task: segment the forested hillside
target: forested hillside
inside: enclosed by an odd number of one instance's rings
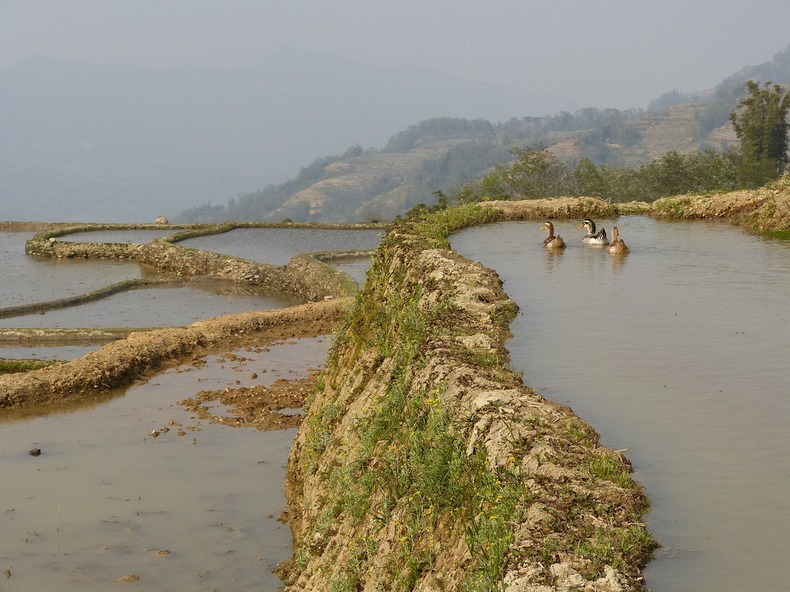
[[[513,119],[505,123],[449,118],[431,119],[409,127],[395,136],[380,150],[363,150],[358,146],[351,147],[344,154],[316,159],[292,180],[232,199],[224,206],[208,204],[185,211],[176,219],[181,222],[203,222],[227,220],[360,221],[388,220],[404,213],[417,204],[434,203],[438,194],[448,192],[512,159],[514,147],[547,147],[563,161],[577,161],[585,157],[598,165],[623,166],[643,163],[671,149],[688,150],[709,147],[721,149],[734,145],[736,138],[727,121],[728,110],[713,129],[703,131],[700,122],[713,102],[696,102],[677,105],[661,112],[585,109],[572,114],[565,112],[549,117]]]
[[[671,91],[654,100],[646,111],[586,108],[572,113],[564,111],[552,116],[513,118],[506,122],[494,123],[480,119],[438,118],[422,121],[393,136],[384,148],[365,150],[355,145],[340,155],[323,157],[302,168],[298,176],[288,182],[241,195],[224,205],[207,204],[183,212],[177,219],[184,222],[235,220],[352,221],[388,220],[403,214],[416,205],[435,203],[439,194],[448,192],[512,159],[514,148],[547,148],[562,162],[575,163],[585,159],[598,166],[617,167],[639,166],[660,158],[672,150],[681,153],[699,150],[726,151],[737,145],[737,137],[728,118],[745,92],[745,80],[772,81],[779,84],[790,84],[790,47],[769,62],[743,70],[727,78],[714,89],[688,94]]]

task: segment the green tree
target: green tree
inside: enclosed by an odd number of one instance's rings
[[[566,166],[558,160],[554,154],[547,149],[536,150],[528,148],[512,148],[511,153],[515,155],[515,159],[506,165],[497,167],[493,173],[484,178],[482,184],[485,191],[496,199],[518,199],[548,197],[562,195],[564,191],[568,171]]]
[[[788,129],[787,114],[790,107],[790,93],[785,93],[781,87],[768,81],[761,90],[758,83],[750,80],[745,83],[748,95],[739,101],[738,109],[729,115],[741,145],[741,153],[750,170],[762,171],[773,176],[781,174],[788,162]]]
[[[606,176],[606,170],[602,167],[597,167],[589,158],[582,158],[573,168],[570,173],[573,195],[596,197],[605,199],[611,197],[611,188]]]

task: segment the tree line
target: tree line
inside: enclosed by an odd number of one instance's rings
[[[377,200],[386,191],[396,191],[407,216],[426,210],[487,199],[518,199],[557,196],[595,196],[614,202],[638,200],[649,201],[669,195],[723,191],[757,187],[782,173],[786,167],[788,95],[778,85],[750,82],[725,85],[695,113],[700,139],[730,119],[740,141],[740,148],[720,151],[702,148],[691,152],[670,151],[649,163],[634,165],[635,154],[627,152],[642,140],[638,127],[632,124],[643,112],[588,108],[572,113],[562,112],[552,116],[515,118],[495,124],[485,121],[445,117],[423,121],[393,136],[383,150],[365,149],[354,145],[341,155],[319,158],[301,169],[296,178],[230,199],[226,206],[203,205],[181,213],[177,221],[260,220],[272,215],[303,221],[312,217],[345,215],[378,219]],[[289,209],[282,206],[292,195],[334,175],[331,164],[379,154],[406,153],[435,138],[453,138],[457,144],[441,154],[427,158],[417,170],[394,176],[387,172],[340,198],[327,200],[325,208],[318,215],[294,209],[307,207],[302,202]],[[547,147],[565,134],[575,138],[579,156],[574,162],[561,162]],[[661,100],[670,103],[686,97],[672,92]],[[434,195],[433,205],[425,205],[426,196]],[[374,167],[368,174],[379,174]]]
[[[729,115],[740,144],[738,148],[722,152],[709,149],[684,153],[671,150],[658,159],[637,167],[620,167],[597,165],[588,158],[582,158],[573,164],[563,163],[547,148],[511,148],[514,157],[510,162],[496,166],[490,173],[466,183],[452,193],[434,192],[438,205],[429,208],[423,204],[415,208],[406,215],[418,214],[426,210],[485,200],[506,200],[564,196],[586,196],[603,198],[613,202],[636,201],[652,201],[665,196],[729,191],[759,187],[783,174],[788,164],[788,129],[787,114],[790,107],[790,93],[770,81],[761,86],[752,80],[745,83],[747,93]]]

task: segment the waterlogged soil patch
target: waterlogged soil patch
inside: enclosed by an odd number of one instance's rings
[[[179,405],[186,407],[200,419],[233,427],[253,427],[259,430],[274,430],[299,427],[304,416],[299,411],[304,406],[306,397],[315,387],[316,373],[312,373],[309,377],[293,381],[278,379],[269,387],[258,385],[249,387],[227,388],[216,391],[202,391],[193,397],[178,401]],[[220,406],[226,407],[225,413],[220,412]]]

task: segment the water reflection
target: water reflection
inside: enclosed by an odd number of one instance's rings
[[[564,250],[549,249],[545,249],[547,269],[550,271],[554,270],[555,266],[560,264],[565,253]]]
[[[5,425],[28,420],[39,418],[84,412],[97,409],[112,400],[125,394],[125,389],[115,389],[117,390],[99,392],[90,397],[81,397],[74,400],[58,402],[39,407],[7,408],[0,409],[0,441],[4,441],[3,430]]]
[[[452,238],[457,251],[496,270],[522,311],[510,327],[515,336],[507,343],[513,366],[523,372],[525,382],[549,398],[568,405],[600,431],[604,445],[627,450],[653,505],[647,524],[665,547],[645,572],[653,592],[682,590],[725,591],[781,589],[790,522],[790,389],[790,305],[790,244],[754,238],[727,224],[695,222],[666,223],[643,217],[623,217],[616,221],[632,253],[622,258],[580,244],[571,222],[554,225],[569,246],[561,256],[544,253],[540,223],[508,223],[469,229]]]

